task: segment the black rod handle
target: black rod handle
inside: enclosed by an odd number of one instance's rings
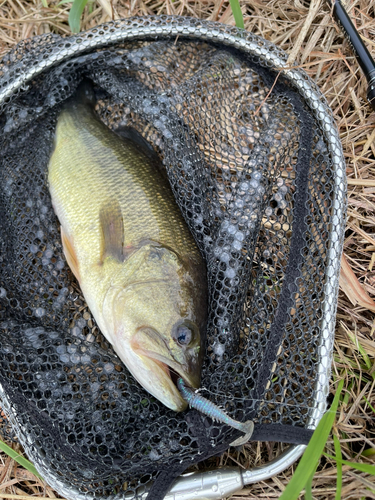
[[[355,55],[358,62],[364,73],[369,84],[367,94],[367,98],[373,109],[375,110],[375,63],[373,59],[353,24],[342,4],[340,0],[328,0],[328,3],[333,7],[332,12],[337,23],[344,33]]]

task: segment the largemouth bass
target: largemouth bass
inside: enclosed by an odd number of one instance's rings
[[[206,312],[206,271],[201,255],[176,203],[169,185],[156,164],[138,143],[118,136],[99,120],[94,111],[89,89],[81,89],[75,97],[67,101],[58,118],[55,139],[55,146],[49,163],[48,178],[53,207],[60,222],[63,248],[68,263],[79,283],[86,301],[100,329],[131,373],[145,389],[168,407],[176,411],[183,411],[187,405],[172,379],[177,373],[193,387],[199,387],[201,367],[204,351]]]

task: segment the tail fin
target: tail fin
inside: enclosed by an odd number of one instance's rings
[[[75,92],[66,101],[62,103],[62,108],[58,120],[61,121],[66,119],[71,120],[74,122],[85,122],[90,123],[94,115],[97,118],[95,111],[96,98],[93,85],[91,81],[85,78],[78,86]]]
[[[78,86],[76,90],[72,96],[69,100],[81,103],[92,107],[96,104],[96,99],[93,84],[90,80],[84,79]]]
[[[81,82],[73,93],[63,104],[62,110],[67,112],[73,113],[79,109],[82,114],[83,109],[90,110],[90,114],[94,110],[96,98],[93,85],[91,81],[86,79]]]

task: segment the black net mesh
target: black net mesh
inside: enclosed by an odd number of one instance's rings
[[[40,470],[54,479],[54,486],[66,494],[71,487],[77,494],[121,498],[125,494],[140,494],[139,486],[150,484],[160,471],[182,471],[191,463],[222,451],[239,433],[193,411],[173,413],[152,397],[134,380],[100,332],[63,255],[58,221],[51,205],[46,176],[58,111],[84,77],[94,83],[99,118],[120,135],[126,135],[132,126],[150,143],[150,154],[157,154],[164,163],[174,195],[207,263],[209,288],[209,314],[206,354],[202,377],[203,395],[224,408],[235,420],[255,420],[256,429],[288,426],[301,429],[311,425],[315,409],[324,404],[331,345],[330,327],[325,332],[323,322],[333,323],[338,278],[331,268],[332,241],[339,241],[333,257],[340,259],[343,203],[334,205],[337,188],[335,159],[324,128],[303,97],[282,74],[278,75],[256,56],[218,43],[165,36],[143,36],[142,40],[110,43],[94,49],[81,45],[101,33],[99,27],[90,34],[63,40],[57,36],[42,36],[17,46],[0,64],[0,77],[4,88],[41,61],[64,49],[72,55],[30,77],[29,82],[3,103],[0,142],[0,379],[3,404],[20,440]],[[137,25],[148,26],[148,20],[136,20]],[[264,43],[248,34],[253,43]],[[121,26],[110,25],[107,29],[119,30]]]

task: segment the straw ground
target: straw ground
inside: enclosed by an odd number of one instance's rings
[[[373,391],[375,377],[375,116],[366,102],[367,83],[355,60],[348,44],[338,30],[331,16],[329,6],[322,0],[249,0],[240,2],[246,29],[274,42],[289,54],[289,63],[300,65],[315,80],[326,97],[334,113],[346,159],[348,182],[348,215],[341,275],[331,393],[335,392],[338,379],[345,379],[345,384],[332,432],[326,446],[326,453],[335,455],[333,436],[339,437],[343,459],[356,463],[375,464],[375,396]],[[233,25],[234,21],[229,2],[225,0],[94,0],[85,8],[80,29],[87,29],[114,18],[153,14],[178,14],[213,20]],[[21,40],[39,34],[52,32],[69,36],[68,15],[71,3],[58,4],[58,0],[0,0],[0,58]],[[312,481],[311,490],[304,497],[324,500],[375,499],[375,477],[347,465],[342,466],[342,486],[340,494],[336,494],[337,475],[341,468],[334,460],[323,456]],[[0,498],[24,499],[29,498],[60,498],[54,491],[7,456],[2,454],[0,462]],[[375,58],[375,0],[349,0],[346,4],[353,21]],[[210,465],[255,466],[276,456],[280,451],[280,445],[269,443],[265,446],[250,445],[240,452],[227,453],[212,461]],[[272,499],[280,496],[294,473],[294,465],[275,478],[252,485],[232,498],[238,500],[246,498]]]

